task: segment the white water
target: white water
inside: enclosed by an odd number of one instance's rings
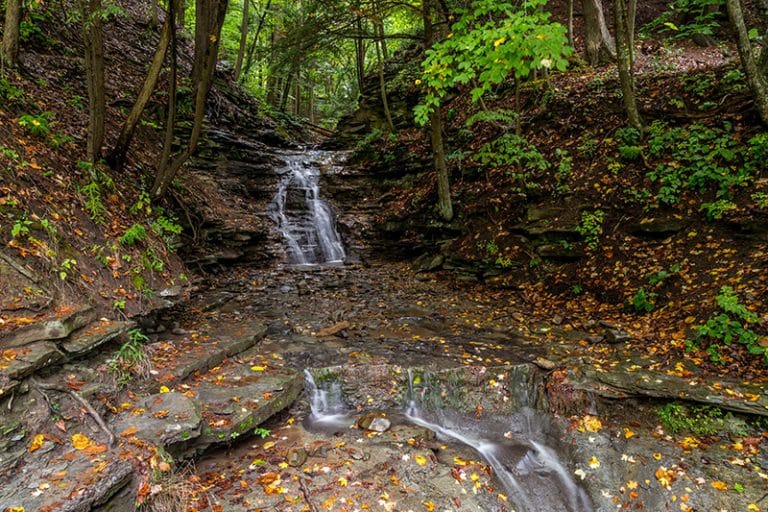
[[[518,433],[522,430],[524,436],[515,436],[512,440],[495,442],[484,438],[487,433],[460,418],[453,419],[440,411],[424,412],[418,404],[424,400],[423,394],[429,392],[428,386],[422,389],[422,396],[418,397],[413,388],[413,376],[409,368],[408,375],[409,382],[406,416],[411,422],[434,431],[439,436],[460,442],[476,450],[489,464],[518,512],[542,512],[546,511],[589,512],[593,509],[586,492],[575,483],[553,449],[533,437],[543,437],[538,429],[534,428],[532,414],[524,413],[514,418],[525,425],[516,425]],[[432,420],[425,418],[428,414],[436,419]],[[520,458],[521,450],[526,453]]]
[[[310,371],[305,369],[304,373],[305,377],[305,384],[306,392],[310,402],[310,407],[311,413],[308,419],[310,425],[323,428],[340,428],[349,426],[350,422],[349,410],[342,398],[341,384],[337,381],[331,381],[324,389],[316,384],[314,377]]]
[[[335,221],[331,208],[320,196],[320,169],[313,162],[323,157],[322,152],[308,151],[294,154],[285,154],[286,164],[283,168],[277,171],[282,177],[270,209],[270,215],[276,223],[286,243],[290,263],[304,265],[322,263],[339,263],[344,261],[345,251],[336,228]],[[294,200],[298,197],[303,198],[300,205]]]

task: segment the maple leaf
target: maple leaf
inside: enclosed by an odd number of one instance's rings
[[[728,486],[725,482],[717,480],[711,482],[711,486],[715,489],[720,491],[724,491],[728,490]]]

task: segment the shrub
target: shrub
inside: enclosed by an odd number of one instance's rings
[[[576,230],[584,239],[585,243],[590,250],[595,250],[599,244],[599,238],[603,231],[603,224],[605,217],[605,213],[601,210],[598,209],[593,212],[582,212],[581,221]]]
[[[139,224],[135,224],[128,228],[120,239],[120,242],[124,245],[128,246],[132,246],[139,242],[144,240],[147,236],[147,232],[143,225]]]
[[[18,124],[26,129],[32,135],[42,138],[46,138],[51,132],[51,120],[53,117],[53,112],[44,112],[38,115],[24,114],[18,118]]]

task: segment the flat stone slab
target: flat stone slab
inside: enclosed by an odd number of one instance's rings
[[[570,369],[568,377],[574,388],[612,398],[631,396],[639,396],[692,401],[710,405],[715,405],[731,411],[768,417],[768,395],[760,384],[747,384],[731,381],[686,377],[679,371],[671,370],[664,372],[646,369],[635,365],[621,364],[612,367],[607,371],[597,371],[586,365],[581,367],[577,373]]]
[[[203,412],[203,421],[202,434],[194,443],[203,448],[213,444],[229,442],[250,431],[293,403],[303,388],[303,375],[291,370],[274,370],[254,371],[246,367],[242,367],[243,372],[225,375],[207,374],[196,390]]]
[[[104,319],[100,321],[92,323],[82,330],[75,333],[61,343],[61,348],[69,355],[75,357],[81,356],[95,349],[129,330],[137,324],[131,321],[113,321]]]
[[[30,461],[19,467],[12,474],[0,475],[0,510],[16,507],[24,507],[25,511],[48,512],[87,512],[107,501],[111,496],[129,482],[133,474],[133,468],[130,463],[120,458],[117,453],[108,451],[94,455],[68,447],[46,453],[30,454]]]
[[[175,445],[200,436],[201,422],[201,409],[199,403],[194,399],[180,393],[169,392],[151,395],[140,400],[129,410],[115,417],[110,423],[113,430],[121,439],[133,437],[144,439],[170,450]]]
[[[165,341],[152,344],[148,347],[152,357],[153,367],[158,372],[157,381],[168,385],[181,381],[196,372],[210,369],[220,364],[225,358],[234,356],[253,346],[264,337],[267,330],[266,326],[258,324],[248,326],[241,335],[233,336],[223,336],[210,337],[196,333],[192,333],[182,339]]]
[[[54,311],[49,318],[42,318],[38,321],[17,329],[0,337],[0,348],[12,348],[22,346],[42,340],[52,340],[66,338],[74,331],[86,325],[94,319],[94,309],[90,306],[78,306],[76,307],[61,307]]]
[[[34,343],[21,347],[6,349],[0,352],[0,388],[5,389],[12,381],[21,379],[30,375],[40,369],[53,364],[61,360],[64,357],[53,342],[44,341]]]

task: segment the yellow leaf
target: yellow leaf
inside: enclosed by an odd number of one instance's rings
[[[43,434],[37,434],[33,439],[28,448],[28,452],[32,453],[41,448],[45,441]]]
[[[717,480],[711,482],[711,486],[715,489],[721,491],[725,491],[728,489],[728,485],[724,482]]]
[[[425,507],[428,512],[434,512],[435,508],[435,504],[431,501],[426,501],[428,502],[423,502],[423,503]]]
[[[507,502],[508,501],[508,497],[504,494],[500,493],[497,496],[497,498],[501,501]]]
[[[160,393],[169,393],[170,391],[170,390],[166,385],[165,387],[164,385],[159,388]]]
[[[25,512],[25,508],[21,506],[17,507],[11,507],[3,509],[3,512]]]
[[[84,435],[78,433],[73,435],[71,439],[72,441],[72,445],[75,449],[79,450],[83,450],[88,447],[91,443],[90,439]]]
[[[263,448],[266,450],[268,450],[275,446],[275,442],[273,441],[266,441],[268,442],[264,443]]]
[[[458,466],[465,466],[467,465],[467,461],[462,458],[458,456],[455,456],[453,460],[454,464]]]
[[[759,512],[760,510],[760,508],[754,503],[750,503],[747,507],[748,511],[753,512]]]
[[[260,366],[256,365],[258,366],[252,366],[250,369],[253,371],[257,372],[261,372],[266,370],[266,366]]]
[[[599,432],[603,427],[601,422],[599,418],[592,416],[588,415],[584,417],[583,422],[584,428],[589,432]]]
[[[593,469],[600,467],[600,461],[594,456],[593,456],[589,459],[588,463],[589,467]]]
[[[416,455],[414,458],[415,462],[419,465],[421,466],[425,466],[427,461],[427,460],[424,456],[420,455]]]
[[[628,439],[634,436],[635,436],[635,434],[630,428],[626,427],[622,430],[624,430],[624,435],[625,439]]]
[[[338,480],[340,486],[345,487],[347,486],[348,482],[346,478],[344,477],[340,477]]]
[[[657,452],[652,455],[652,456],[656,461],[661,460],[662,456],[660,453]]]

